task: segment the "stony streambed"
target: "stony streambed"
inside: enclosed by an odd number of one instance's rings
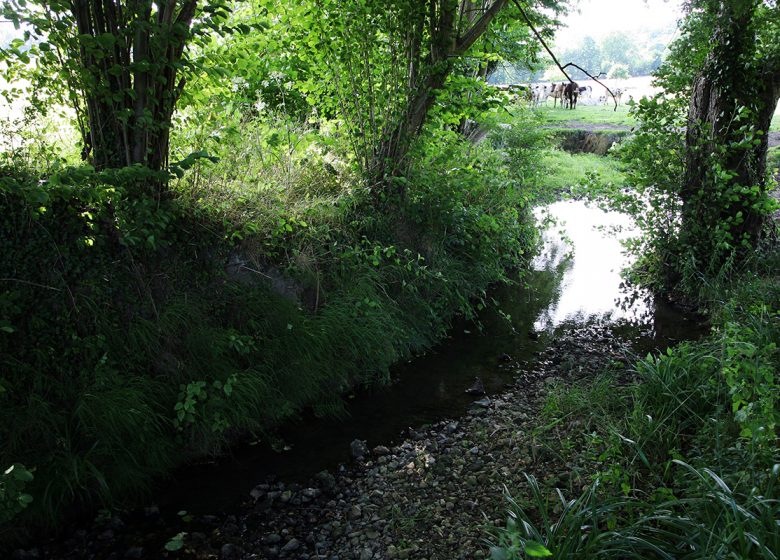
[[[629,344],[614,336],[609,326],[592,326],[564,333],[525,366],[508,360],[500,366],[511,370],[515,381],[472,408],[461,418],[441,421],[427,428],[409,430],[397,445],[365,449],[356,441],[352,448],[358,456],[352,464],[319,473],[305,484],[287,484],[270,479],[256,486],[235,511],[191,518],[151,506],[128,517],[102,515],[89,527],[77,531],[69,537],[47,546],[15,552],[14,558],[91,559],[154,558],[216,559],[220,560],[276,558],[338,560],[355,559],[456,559],[486,557],[491,526],[505,524],[506,512],[505,489],[522,496],[526,483],[523,473],[532,474],[551,488],[560,487],[566,495],[577,494],[590,482],[587,467],[559,457],[548,433],[541,429],[545,421],[540,412],[545,393],[559,381],[567,384],[630,360]],[[173,538],[179,551],[165,550]]]

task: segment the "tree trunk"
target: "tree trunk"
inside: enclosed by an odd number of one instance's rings
[[[458,2],[454,0],[429,0],[429,31],[431,35],[430,58],[427,62],[428,72],[417,84],[410,94],[407,108],[399,122],[387,132],[377,149],[372,173],[375,185],[387,186],[387,178],[403,171],[406,166],[406,157],[412,142],[422,129],[430,109],[435,101],[437,91],[443,87],[452,68],[453,59],[465,53],[487,29],[490,23],[506,4],[508,0],[494,0],[459,39],[457,35]],[[467,1],[460,6],[471,5]]]
[[[744,241],[753,246],[758,239],[762,225],[762,213],[755,208],[756,197],[763,196],[766,185],[766,157],[770,122],[780,94],[780,82],[774,61],[765,61],[763,67],[745,62],[755,57],[754,8],[750,3],[732,1],[720,2],[712,50],[701,73],[694,80],[688,114],[686,137],[686,156],[684,182],[680,193],[683,204],[682,221],[683,235],[690,235],[689,244],[698,243],[696,237],[704,236],[716,226],[729,223],[730,244],[737,245]],[[756,145],[743,141],[749,128],[757,132],[759,141]],[[728,174],[716,175],[715,165]],[[743,190],[758,186],[758,192]]]
[[[140,164],[154,171],[164,170],[168,163],[169,139],[172,115],[184,81],[177,81],[178,70],[198,0],[167,0],[153,4],[150,0],[131,1],[113,0],[73,0],[72,10],[80,37],[92,40],[80,39],[78,56],[83,70],[80,84],[84,94],[88,127],[85,136],[85,154],[91,153],[90,159],[97,170]]]

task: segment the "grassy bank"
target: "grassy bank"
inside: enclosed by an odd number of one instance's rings
[[[574,154],[557,149],[551,149],[543,152],[542,157],[543,166],[550,171],[539,178],[540,184],[544,189],[548,189],[554,192],[561,192],[568,191],[572,187],[586,182],[588,178],[596,175],[601,182],[621,185],[625,182],[621,163],[615,158],[583,153]]]
[[[531,478],[526,488],[513,488],[508,526],[497,532],[492,558],[560,557],[573,558],[774,558],[780,547],[780,483],[778,472],[778,345],[780,341],[780,279],[770,265],[760,273],[747,275],[731,287],[717,290],[718,303],[713,302],[713,333],[702,341],[683,344],[663,354],[638,360],[631,372],[615,371],[572,387],[557,386],[550,391],[545,408],[546,422],[537,435],[541,444],[586,481],[579,492],[565,496]]]
[[[169,470],[192,457],[215,452],[249,433],[262,437],[303,408],[310,407],[318,414],[338,414],[343,392],[354,385],[386,382],[390,365],[437,342],[456,314],[470,315],[481,304],[488,284],[505,279],[507,270],[522,267],[532,253],[537,236],[530,212],[535,193],[526,186],[535,166],[532,147],[542,139],[516,126],[475,147],[449,132],[430,130],[415,148],[411,173],[398,179],[398,194],[377,200],[342,154],[348,152],[320,131],[257,120],[215,141],[220,161],[198,160],[181,163],[182,177],[162,200],[142,196],[150,179],[134,169],[100,173],[84,168],[26,168],[18,161],[6,162],[0,184],[1,230],[0,365],[0,431],[3,441],[0,464],[13,467],[0,480],[0,540],[7,542],[60,523],[64,515],[97,506],[122,507],[139,501]]]

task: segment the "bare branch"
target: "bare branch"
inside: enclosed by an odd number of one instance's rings
[[[613,92],[604,84],[596,78],[576,64],[570,62],[562,66],[544,40],[539,32],[538,32],[518,0],[511,0],[513,2],[520,12],[523,18],[538,40],[550,56],[556,65],[568,80],[571,83],[575,83],[565,70],[565,68],[572,66],[578,69],[605,88],[612,97],[615,104],[614,111],[616,111],[618,106],[617,99]]]
[[[616,111],[617,107],[617,99],[614,93],[603,83],[598,79],[582,68],[576,64],[570,62],[562,67],[565,68],[571,66],[576,68],[585,74],[593,80],[601,85],[607,90],[612,97],[615,102],[615,106],[614,111]],[[602,72],[597,75],[601,76]]]

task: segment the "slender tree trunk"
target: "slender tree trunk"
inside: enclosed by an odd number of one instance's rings
[[[451,70],[454,59],[466,52],[487,29],[490,23],[506,4],[508,0],[493,0],[462,36],[458,37],[458,14],[459,2],[455,0],[429,0],[429,32],[431,36],[430,58],[427,62],[428,71],[415,83],[416,87],[411,91],[407,108],[399,122],[387,131],[376,151],[373,173],[374,183],[387,187],[387,177],[403,171],[406,165],[406,158],[412,142],[422,129],[428,114],[435,101],[437,91],[443,87]],[[471,4],[465,1],[461,6]]]
[[[85,97],[87,127],[84,140],[91,161],[98,170],[139,164],[156,171],[164,169],[168,163],[169,141],[172,115],[184,84],[183,79],[176,78],[198,0],[165,0],[153,4],[151,0],[73,0],[72,10],[80,37],[92,37],[92,41],[81,41],[78,54],[83,70],[81,86]]]

